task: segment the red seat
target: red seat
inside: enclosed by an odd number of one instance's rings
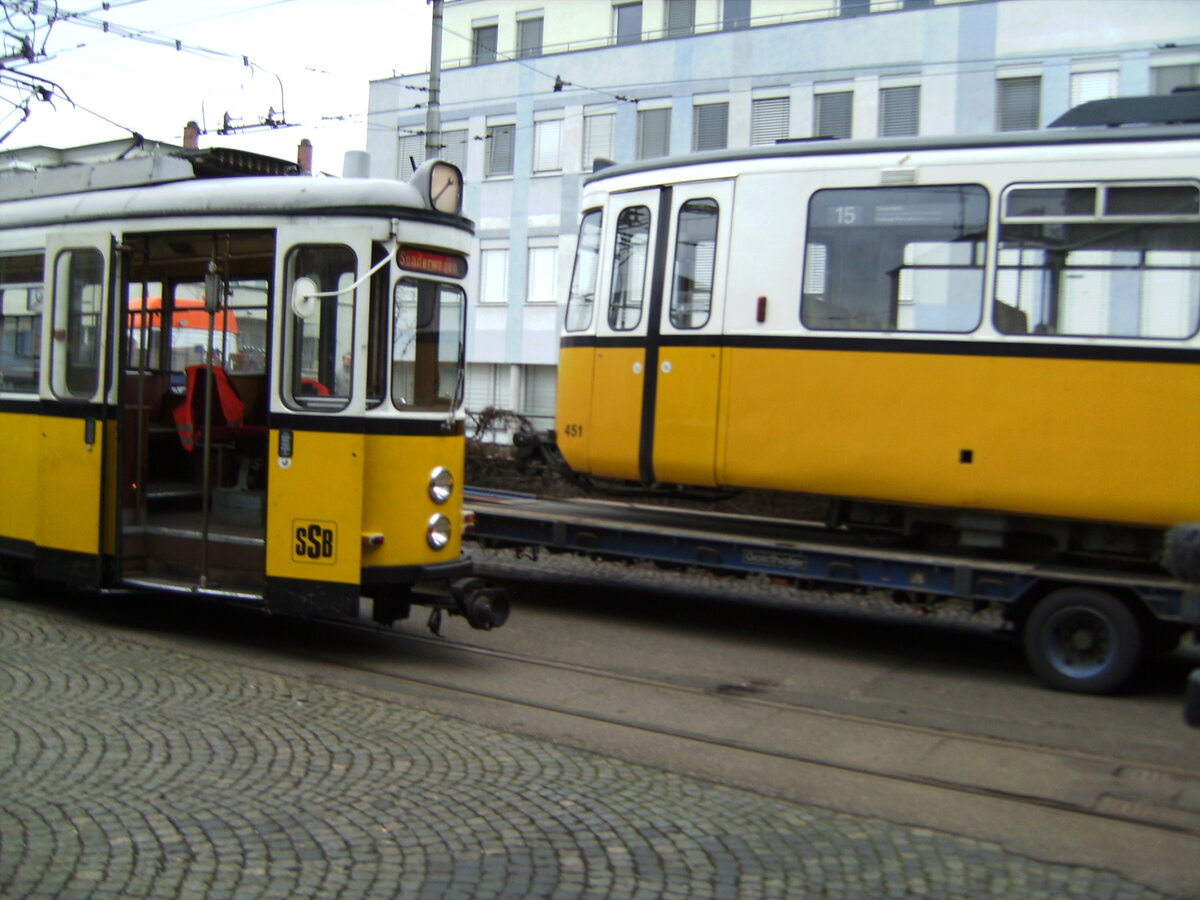
[[[245,406],[223,367],[215,366],[212,370],[212,381],[217,393],[212,406],[212,420],[209,433],[214,440],[235,440],[240,437],[256,436],[266,429],[242,426]],[[202,363],[186,367],[187,390],[184,402],[174,410],[174,417],[181,442],[185,450],[194,451],[198,437],[203,437],[205,407],[206,375],[207,366]]]

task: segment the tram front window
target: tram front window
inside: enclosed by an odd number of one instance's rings
[[[454,285],[406,278],[397,283],[394,293],[393,318],[393,353],[392,397],[397,408],[411,410],[450,410],[456,403],[462,373],[465,302],[463,291]]]
[[[294,248],[288,255],[286,280],[292,299],[290,369],[290,395],[295,405],[323,409],[344,409],[350,390],[349,380],[341,376],[347,356],[352,357],[354,341],[355,291],[350,289],[356,279],[357,259],[352,250],[344,245],[308,245]]]

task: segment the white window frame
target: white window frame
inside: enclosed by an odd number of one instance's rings
[[[534,143],[532,169],[534,173],[558,172],[562,171],[562,151],[563,121],[560,117],[536,121],[534,128]]]
[[[557,302],[558,286],[558,248],[556,244],[531,244],[528,249],[527,263],[526,292],[525,302],[531,304],[552,304]]]
[[[510,251],[508,247],[482,247],[480,253],[480,282],[478,294],[478,304],[494,306],[508,304],[508,274]]]

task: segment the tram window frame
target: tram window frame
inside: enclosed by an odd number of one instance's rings
[[[669,314],[671,326],[681,330],[700,329],[707,325],[711,317],[716,270],[718,229],[720,213],[719,203],[714,197],[688,199],[681,205],[677,214],[672,286]],[[701,268],[707,262],[707,287],[706,291]],[[700,207],[712,211],[699,212]]]
[[[565,317],[565,329],[569,332],[579,332],[588,330],[592,323],[599,280],[603,219],[603,209],[590,209],[581,218]]]
[[[978,330],[984,315],[990,194],[979,183],[828,188],[814,192],[809,200],[800,307],[801,324],[814,331],[965,334]]]
[[[649,265],[649,254],[653,216],[648,205],[638,204],[623,208],[618,215],[614,241],[607,321],[613,331],[634,331],[640,326],[643,313],[645,286]]]
[[[104,254],[94,247],[63,248],[57,255],[54,262],[55,283],[52,318],[53,336],[50,358],[52,392],[60,399],[92,399],[100,387],[101,350],[103,335],[101,329],[105,296],[106,264]]]
[[[460,401],[461,386],[465,383],[466,292],[460,284],[406,276],[396,282],[392,291],[392,314],[393,320],[391,362],[392,404],[401,412],[451,412]],[[401,299],[402,288],[415,290],[415,302]],[[405,366],[410,367],[411,379],[402,383]],[[446,296],[456,296],[457,302],[451,305],[446,303]],[[442,393],[443,382],[451,389],[448,396]],[[423,373],[434,377],[418,381],[418,376]],[[456,328],[450,331],[444,325],[452,321]],[[455,308],[458,312],[447,318],[447,311]],[[407,309],[416,313],[407,321]],[[411,401],[403,389],[410,387]],[[407,337],[411,339],[409,344],[401,345]],[[430,347],[435,348],[432,357],[428,352]],[[411,347],[411,360],[398,355],[408,356]]]
[[[312,312],[304,317],[298,315],[294,305],[288,310],[288,322],[285,327],[288,367],[284,400],[291,406],[316,412],[339,412],[350,404],[350,389],[340,391],[337,382],[338,369],[345,354],[354,352],[357,311],[357,290],[347,288],[358,279],[359,259],[353,248],[344,244],[309,244],[296,244],[289,249],[284,264],[286,297],[292,298],[298,281],[308,279],[318,293],[337,291],[335,295],[311,298]],[[347,321],[349,325],[346,335],[338,326],[339,318]],[[341,307],[343,298],[347,298],[344,311]],[[305,328],[315,322],[315,327]]]
[[[998,332],[1015,335],[1186,341],[1200,332],[1200,228],[1200,185],[1193,181],[1159,179],[1142,181],[1012,184],[1003,192],[997,242],[993,319]],[[1070,193],[1079,201],[1064,210],[1055,200]]]
[[[44,286],[42,280],[44,257],[41,253],[0,254],[0,392],[38,393],[41,365],[42,310],[44,302]]]

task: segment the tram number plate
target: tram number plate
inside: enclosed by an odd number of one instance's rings
[[[330,565],[336,563],[337,527],[335,522],[305,520],[293,520],[293,535],[292,558],[293,562],[301,563]]]

